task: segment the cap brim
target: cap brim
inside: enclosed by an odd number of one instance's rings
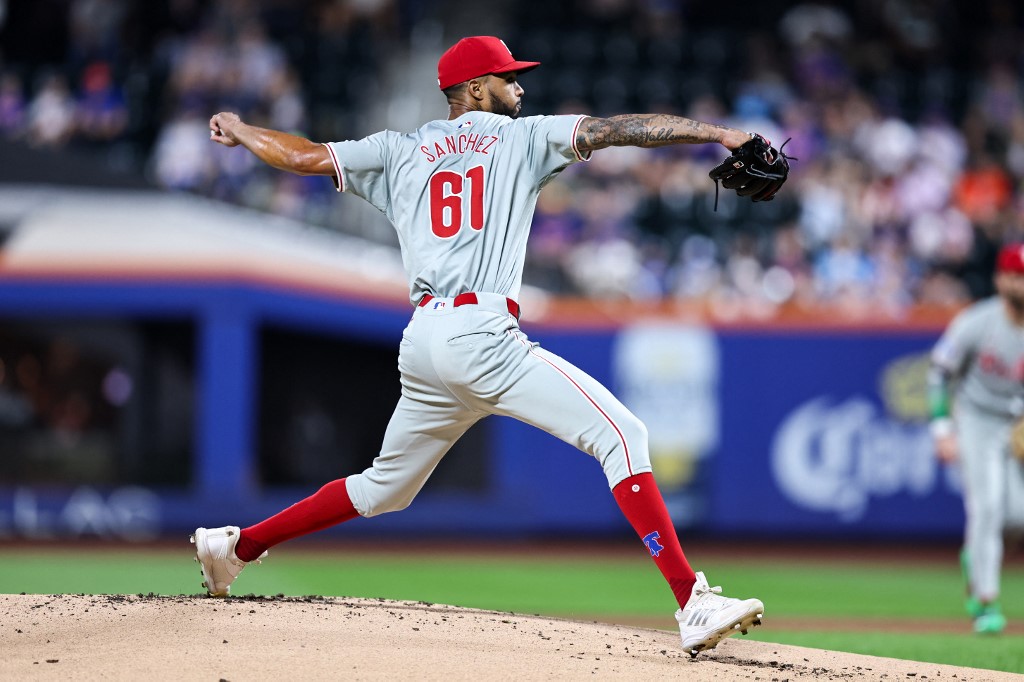
[[[494,70],[492,73],[497,74],[502,74],[514,72],[523,73],[540,66],[541,62],[515,61],[503,66],[499,69]]]

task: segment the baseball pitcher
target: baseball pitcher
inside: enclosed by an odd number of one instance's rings
[[[953,320],[933,350],[930,376],[931,428],[938,458],[947,463],[958,461],[962,463],[966,525],[961,561],[967,584],[966,607],[977,633],[1000,633],[1007,625],[998,603],[1003,546],[1003,530],[1007,523],[1024,524],[1024,422],[1020,421],[1024,415],[1024,243],[1004,247],[998,256],[995,282],[998,295],[969,306]],[[950,399],[955,389],[955,402]]]
[[[524,91],[516,77],[540,64],[515,60],[504,42],[492,36],[462,39],[439,58],[437,83],[449,102],[448,119],[431,121],[409,134],[385,130],[362,139],[320,144],[292,135],[247,125],[233,113],[218,113],[210,120],[211,140],[229,147],[241,145],[271,166],[294,174],[331,176],[338,191],[360,196],[386,215],[397,229],[414,312],[400,343],[401,396],[384,436],[380,453],[366,471],[325,484],[317,493],[252,527],[197,528],[193,538],[209,595],[225,596],[245,564],[265,558],[269,546],[361,516],[370,517],[407,508],[451,445],[477,421],[491,414],[510,416],[545,430],[597,459],[617,502],[665,578],[679,605],[676,614],[684,649],[694,655],[726,637],[760,623],[764,607],[759,600],[725,598],[688,564],[650,469],[646,427],[603,386],[569,362],[533,344],[519,326],[519,295],[528,235],[538,195],[545,184],[571,164],[588,160],[592,152],[611,146],[653,147],[672,144],[719,143],[732,152],[729,188],[758,200],[770,200],[786,176],[774,171],[766,187],[766,170],[745,176],[746,170],[786,162],[764,138],[733,129],[668,115],[625,115],[605,119],[578,115],[519,117]]]

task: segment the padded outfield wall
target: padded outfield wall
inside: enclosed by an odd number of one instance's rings
[[[0,538],[101,537],[148,539],[205,525],[248,524],[371,462],[399,393],[396,353],[411,309],[397,251],[266,215],[180,195],[4,186],[0,196]],[[926,426],[925,358],[952,311],[802,310],[773,311],[702,305],[552,300],[529,288],[521,295],[526,333],[605,383],[646,422],[659,480],[678,524],[695,532],[797,536],[956,537],[963,524],[955,473],[936,464]],[[346,534],[593,535],[628,533],[597,463],[554,438],[506,418],[491,418],[472,428],[442,462],[411,509],[331,531]]]

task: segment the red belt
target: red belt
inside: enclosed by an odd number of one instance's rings
[[[472,292],[468,292],[457,295],[454,299],[454,306],[457,307],[464,305],[474,305],[479,303],[477,294]],[[520,313],[520,308],[518,303],[512,299],[505,297],[508,312],[518,320]],[[418,307],[423,307],[436,297],[427,293],[418,303]]]

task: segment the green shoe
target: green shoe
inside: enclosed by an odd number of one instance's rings
[[[965,608],[969,616],[973,619],[977,619],[985,614],[986,608],[984,604],[983,604],[973,596],[968,596],[964,602]]]
[[[1000,634],[1005,630],[1006,624],[1006,619],[1001,612],[997,604],[992,604],[984,607],[983,613],[974,619],[974,631],[979,634]]]

